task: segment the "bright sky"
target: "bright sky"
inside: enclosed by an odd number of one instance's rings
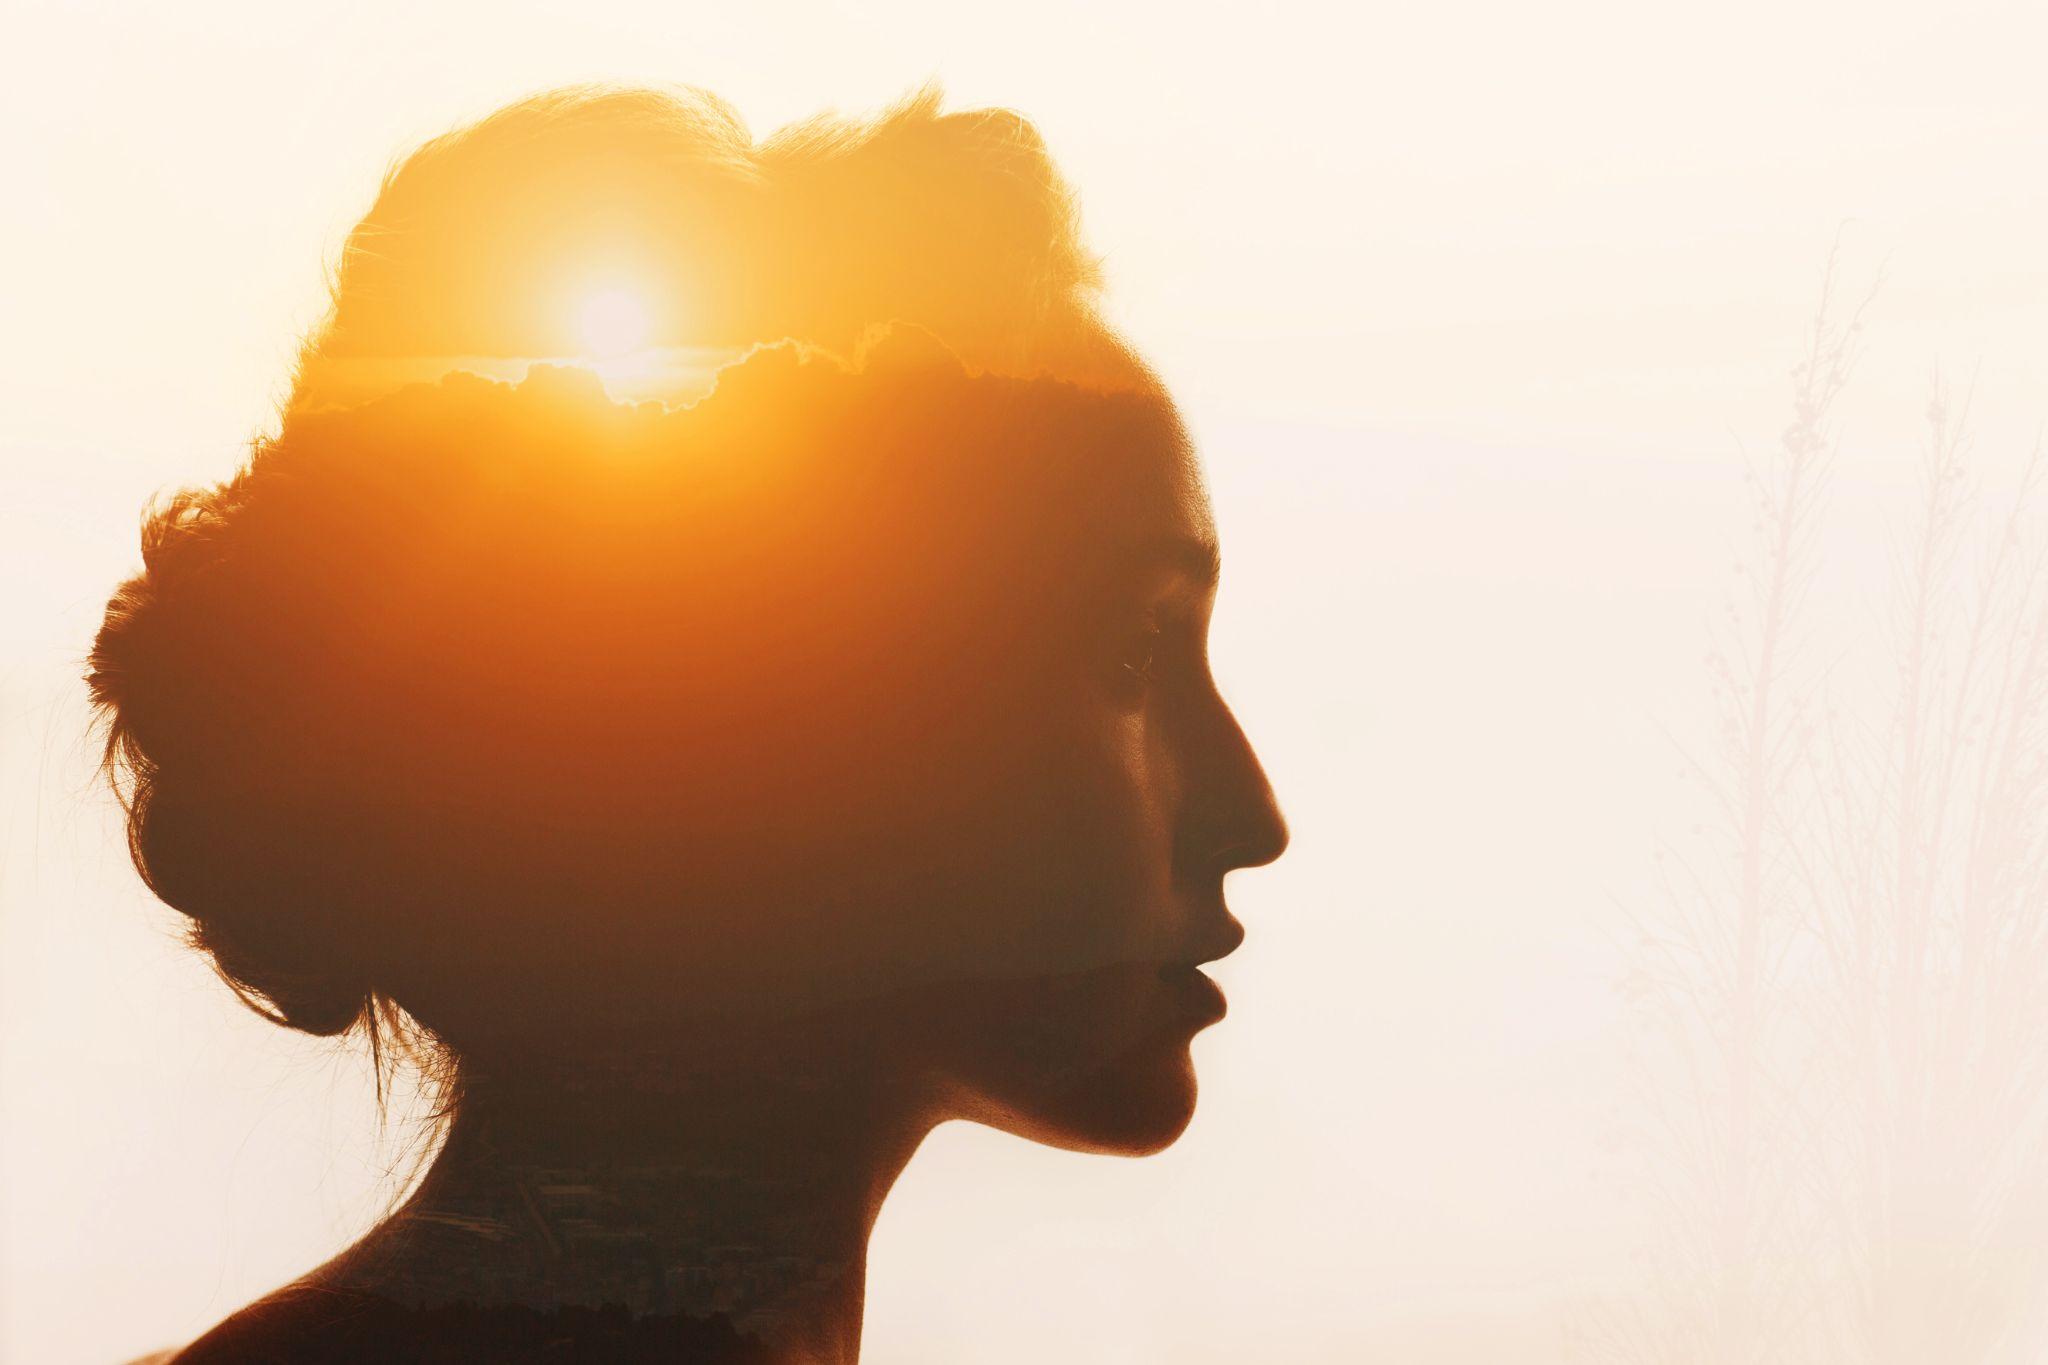
[[[1630,1290],[1644,1215],[1608,1159],[1629,1121],[1617,908],[1646,896],[1652,846],[1692,819],[1667,739],[1707,726],[1706,638],[1747,525],[1741,453],[1772,448],[1829,246],[1840,233],[1848,293],[1883,275],[1843,416],[1842,543],[1820,605],[1853,615],[1879,587],[1934,368],[1975,387],[1977,456],[1994,482],[2015,467],[2048,415],[2045,19],[2014,3],[1240,5],[1052,3],[1000,11],[958,3],[561,4],[123,5],[16,3],[0,85],[0,668],[0,1358],[84,1365],[175,1343],[326,1256],[375,1214],[383,1164],[362,1065],[241,1013],[135,885],[90,772],[78,667],[106,593],[134,563],[136,515],[153,489],[222,475],[282,394],[297,336],[320,313],[324,269],[392,156],[522,93],[575,80],[689,80],[731,99],[759,134],[820,109],[871,110],[936,77],[954,106],[1010,105],[1034,119],[1081,196],[1088,237],[1107,258],[1112,312],[1178,392],[1207,451],[1227,554],[1213,653],[1296,827],[1292,853],[1232,888],[1249,943],[1219,971],[1233,1014],[1196,1044],[1203,1110],[1179,1146],[1145,1163],[1073,1156],[957,1125],[936,1135],[886,1210],[874,1245],[867,1341],[874,1361],[1548,1361],[1587,1297]],[[608,294],[583,317],[594,348],[627,347],[646,321]]]

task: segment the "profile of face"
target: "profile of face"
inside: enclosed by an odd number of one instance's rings
[[[1044,672],[1026,666],[1029,686],[1003,691],[1003,712],[983,719],[984,748],[1004,755],[1000,801],[971,815],[980,832],[957,835],[980,862],[978,893],[951,910],[987,921],[987,972],[935,993],[924,1035],[939,1044],[935,1063],[953,1083],[957,1112],[1043,1142],[1087,1150],[1147,1153],[1177,1138],[1193,1114],[1195,1085],[1188,1045],[1196,1032],[1223,1017],[1223,996],[1197,967],[1234,951],[1245,931],[1224,905],[1224,875],[1278,858],[1287,836],[1266,777],[1210,673],[1206,644],[1220,561],[1212,517],[1193,456],[1182,441],[1163,439],[1096,470],[1083,495],[1064,504],[1063,580],[1049,594],[1069,629],[1013,600],[995,609],[1032,619],[1041,634],[1010,657],[1041,655]]]
[[[160,508],[146,533],[146,571],[116,598],[94,653],[94,687],[134,786],[131,832],[137,864],[237,988],[286,1024],[330,1034],[394,1003],[470,1066],[509,1069],[540,1048],[571,1054],[622,1034],[701,1052],[753,1031],[816,1040],[914,1098],[930,1119],[967,1118],[1063,1147],[1142,1154],[1174,1141],[1194,1112],[1190,1040],[1223,1015],[1221,995],[1197,967],[1232,952],[1244,933],[1223,902],[1225,874],[1279,857],[1288,836],[1267,779],[1211,675],[1205,645],[1221,559],[1197,460],[1171,403],[1151,382],[1101,383],[1111,345],[1091,341],[1091,382],[1003,373],[916,325],[898,324],[837,355],[786,341],[739,354],[693,404],[618,403],[586,372],[540,367],[518,385],[459,375],[331,409],[299,405],[236,480]]]
[[[933,780],[890,816],[917,841],[899,853],[909,886],[882,892],[858,933],[891,961],[877,977],[908,976],[926,987],[890,996],[912,1042],[947,1085],[950,1110],[1040,1141],[1087,1150],[1149,1152],[1174,1140],[1194,1111],[1191,1037],[1223,1016],[1223,997],[1197,967],[1233,952],[1244,932],[1224,903],[1225,874],[1278,858],[1288,836],[1264,772],[1211,675],[1206,644],[1221,562],[1215,527],[1195,456],[1168,402],[1156,397],[1130,403],[1132,414],[1090,413],[1088,435],[1068,434],[1063,458],[1041,449],[1011,453],[1000,512],[1008,529],[980,537],[980,572],[960,577],[977,616],[1001,628],[967,633],[964,677],[926,693],[953,721],[927,721],[891,741]],[[860,960],[861,946],[833,944],[832,962]]]

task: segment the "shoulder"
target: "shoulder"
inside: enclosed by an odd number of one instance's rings
[[[271,1362],[304,1362],[308,1365],[376,1358],[380,1345],[391,1343],[393,1333],[402,1327],[399,1305],[369,1294],[297,1284],[281,1289],[242,1309],[169,1358],[168,1365],[267,1365]]]
[[[364,1291],[298,1285],[281,1290],[237,1313],[169,1359],[169,1365],[351,1365],[361,1362],[397,1365],[454,1365],[473,1361],[575,1363],[662,1362],[666,1365],[770,1365],[774,1358],[757,1338],[738,1333],[723,1315],[707,1319],[678,1315],[633,1316],[618,1308],[534,1307],[517,1304],[482,1306],[464,1303],[414,1307]]]

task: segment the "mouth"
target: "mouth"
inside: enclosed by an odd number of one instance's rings
[[[1227,1012],[1227,1002],[1220,988],[1193,964],[1165,964],[1158,968],[1158,977],[1169,989],[1177,1005],[1205,1025],[1221,1020]]]
[[[1200,965],[1226,957],[1240,946],[1246,936],[1242,924],[1225,911],[1215,931],[1207,936],[1182,960],[1165,963],[1158,967],[1158,977],[1169,989],[1175,1001],[1203,1026],[1217,1022],[1227,1014],[1227,1002],[1222,991],[1211,978],[1199,970]]]

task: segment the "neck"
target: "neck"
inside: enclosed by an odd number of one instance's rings
[[[801,1044],[756,1030],[728,1031],[690,1048],[605,1045],[523,1054],[517,1062],[464,1066],[461,1103],[441,1153],[415,1198],[374,1236],[375,1250],[350,1258],[349,1284],[413,1304],[621,1305],[636,1315],[724,1316],[792,1364],[856,1362],[863,1315],[867,1242],[883,1200],[933,1123],[912,1082],[886,1071],[849,1041],[873,1034],[852,1026],[808,1030]]]

